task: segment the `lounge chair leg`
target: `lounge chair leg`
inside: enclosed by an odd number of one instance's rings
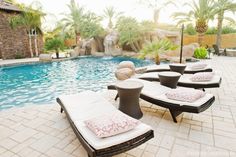
[[[118,99],[119,95],[117,94],[115,98],[115,101]]]
[[[62,114],[63,110],[63,109],[62,106],[60,111]]]
[[[204,87],[202,90],[205,92],[205,91]]]
[[[176,117],[182,113],[181,111],[180,111],[169,109],[170,112],[173,120],[176,124],[177,122],[177,121]]]

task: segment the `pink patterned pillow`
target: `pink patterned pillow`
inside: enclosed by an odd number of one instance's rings
[[[189,67],[192,69],[196,70],[203,69],[207,67],[207,64],[205,63],[196,63],[194,64],[193,64]]]
[[[126,132],[136,127],[139,123],[139,121],[120,112],[116,112],[115,114],[111,115],[105,115],[87,120],[85,122],[86,125],[96,136],[101,138],[116,135],[121,133]]]
[[[209,81],[213,78],[214,74],[213,72],[201,72],[197,73],[193,74],[193,75],[190,79],[191,81],[196,82],[200,82]]]
[[[194,89],[186,88],[179,88],[175,89],[172,89],[166,93],[167,98],[180,101],[187,102],[193,102],[205,96],[205,93],[203,91]]]

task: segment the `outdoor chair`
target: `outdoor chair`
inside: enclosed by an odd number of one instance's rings
[[[199,99],[194,102],[186,102],[169,99],[166,97],[165,93],[172,89],[165,86],[161,85],[157,82],[152,82],[144,80],[138,79],[127,79],[129,80],[136,81],[140,82],[144,84],[144,87],[141,92],[140,97],[142,99],[155,105],[156,105],[169,109],[171,115],[174,122],[177,123],[177,121],[176,117],[182,113],[184,112],[197,113],[203,112],[211,106],[215,100],[215,97],[211,94],[205,93],[205,96]],[[112,84],[107,87],[109,89],[115,90],[116,88],[115,84]],[[177,87],[180,88],[184,89],[184,87]],[[117,95],[115,99],[117,99]]]
[[[215,54],[219,56],[222,55],[226,56],[226,49],[220,49],[217,45],[213,44],[214,53],[212,54]]]
[[[97,137],[92,131],[91,132],[85,124],[85,120],[92,118],[90,117],[103,116],[104,114],[120,112],[119,114],[125,114],[118,110],[110,103],[104,98],[97,93],[90,91],[85,91],[80,93],[72,95],[68,95],[60,96],[57,101],[61,107],[61,112],[65,111],[65,113],[72,128],[77,137],[87,152],[89,157],[106,157],[111,156],[122,153],[138,146],[144,143],[150,139],[154,137],[154,133],[151,127],[141,122],[133,129],[129,131],[123,133],[108,137],[101,138]]]
[[[151,72],[159,72],[166,71],[170,71],[170,69],[169,64],[162,64],[160,65],[155,65],[147,66],[147,68],[146,73]],[[190,66],[191,65],[194,63],[189,63],[184,71],[185,74],[193,74],[199,72],[211,72],[213,71],[210,65],[208,65],[204,68],[200,69],[191,69]]]
[[[211,80],[209,81],[203,81],[195,82],[190,79],[191,78],[193,74],[183,74],[178,81],[177,86],[187,87],[192,88],[199,89],[212,88],[220,87],[221,82],[221,78],[220,76],[215,74]],[[158,72],[152,72],[148,73],[145,73],[134,77],[141,79],[149,81],[156,81],[160,82],[158,74]]]

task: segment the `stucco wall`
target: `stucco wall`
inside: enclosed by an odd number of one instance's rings
[[[221,44],[221,48],[235,48],[236,46],[236,34],[223,34],[222,37]],[[205,35],[203,41],[203,45],[207,45],[211,47],[212,47],[213,43],[214,45],[216,41],[216,35]],[[184,38],[184,43],[185,45],[199,41],[198,40],[198,36],[196,35],[185,35]]]

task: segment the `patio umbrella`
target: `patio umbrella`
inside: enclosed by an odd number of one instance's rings
[[[180,54],[180,63],[182,63],[182,58],[183,44],[183,35],[184,29],[184,25],[182,25],[181,32],[181,41]]]

